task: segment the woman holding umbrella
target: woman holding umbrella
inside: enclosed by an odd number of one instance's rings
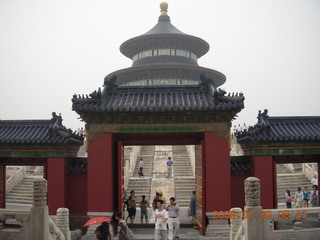
[[[87,226],[100,223],[102,224],[99,227],[98,226],[94,232],[96,235],[97,239],[102,240],[111,240],[111,236],[109,226],[109,222],[112,220],[106,217],[95,217],[90,219],[82,226]]]

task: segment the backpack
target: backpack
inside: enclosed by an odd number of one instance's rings
[[[129,240],[133,240],[134,239],[134,235],[132,231],[132,229],[131,231],[127,225],[126,226],[126,235],[128,239]]]
[[[132,240],[134,239],[134,235],[132,231],[131,231],[127,225],[128,224],[122,223],[123,229],[124,227],[123,231],[125,234],[127,240]]]

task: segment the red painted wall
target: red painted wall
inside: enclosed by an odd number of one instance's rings
[[[55,215],[58,208],[61,208],[66,207],[66,179],[67,159],[65,158],[48,158],[47,161],[47,171],[48,193],[48,198],[49,214],[54,215]]]
[[[273,184],[274,186],[273,177],[273,161],[272,156],[252,156],[252,160],[253,170],[254,176],[260,179],[260,188],[261,194],[260,192],[261,204],[262,208],[267,209],[275,208],[273,198],[274,200],[273,193]]]
[[[228,140],[223,137],[215,135],[210,132],[206,132],[204,136],[205,136],[205,154],[206,186],[206,212],[215,211],[223,211],[231,209],[231,187],[230,164],[230,158],[229,153]]]
[[[6,206],[6,166],[4,165],[0,165],[0,208],[5,208]]]
[[[246,175],[232,175],[231,178],[231,208],[239,207],[243,209],[245,205],[244,183],[244,180],[250,176]]]
[[[88,161],[87,165],[88,169],[87,193],[88,207],[88,212],[112,212],[114,204],[114,199],[113,184],[118,184],[113,182],[113,176],[112,161],[113,157],[112,148],[113,144],[112,139],[112,133],[104,133],[102,136],[96,137],[91,141],[89,141],[88,156]]]
[[[68,175],[67,178],[67,198],[66,203],[68,210],[69,208],[70,215],[86,215],[87,213],[87,176],[85,175]]]

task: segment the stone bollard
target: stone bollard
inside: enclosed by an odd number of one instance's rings
[[[47,197],[47,182],[45,179],[41,178],[42,179],[38,179],[33,182],[33,190],[34,194],[33,203],[33,207],[31,208],[30,217],[30,239],[35,240],[48,240],[49,238],[49,218],[47,202],[46,195]]]
[[[235,218],[230,218],[231,225],[230,232],[230,240],[233,240],[235,237],[239,229],[242,222],[242,209],[240,208],[234,208],[230,209],[230,212],[235,212],[236,214]]]
[[[260,217],[260,213],[262,209],[260,205],[260,181],[258,178],[254,177],[250,177],[245,180],[245,203],[246,205],[244,209],[243,215],[246,221],[246,228],[245,232],[246,238],[248,240],[262,240],[262,228],[263,222],[261,218]]]
[[[57,222],[56,222],[58,227],[63,234],[65,238],[65,240],[71,240],[71,233],[69,227],[69,210],[66,208],[59,208],[57,211]]]

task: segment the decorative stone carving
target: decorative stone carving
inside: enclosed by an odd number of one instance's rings
[[[33,182],[33,189],[34,193],[33,202],[33,206],[46,206],[47,204],[47,182],[45,179],[41,178],[42,179],[38,179]]]
[[[67,237],[72,233],[70,233],[69,224],[69,210],[66,208],[59,208],[57,211],[57,221],[56,223],[61,232],[64,234],[66,240],[71,238]]]
[[[235,237],[241,225],[242,221],[242,209],[240,208],[234,208],[230,209],[230,212],[235,212],[236,214],[235,218],[230,218],[231,223],[230,234],[230,240],[235,239]]]
[[[260,206],[260,181],[258,178],[254,177],[250,177],[245,180],[245,202],[246,206]]]

